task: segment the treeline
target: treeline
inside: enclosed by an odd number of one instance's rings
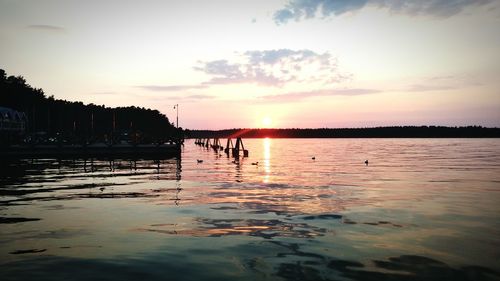
[[[435,126],[394,126],[390,127],[354,128],[339,128],[335,129],[329,128],[305,129],[234,129],[213,131],[209,130],[186,130],[186,136],[190,138],[226,138],[231,137],[254,138],[263,138],[267,137],[276,138],[486,138],[496,138],[500,137],[500,128],[489,128],[478,126],[455,127]]]
[[[180,132],[170,123],[168,118],[157,110],[135,107],[136,106],[110,108],[103,105],[87,104],[56,99],[52,96],[47,97],[42,89],[30,86],[22,76],[8,76],[4,70],[0,69],[0,106],[10,108],[24,113],[27,119],[26,126],[26,135],[39,135],[56,136],[81,140],[115,141],[120,136],[128,135],[135,138],[139,142],[153,142],[180,136]]]

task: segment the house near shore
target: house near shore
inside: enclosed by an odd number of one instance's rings
[[[25,134],[26,130],[27,122],[27,118],[25,112],[20,112],[10,108],[4,107],[0,107],[0,144],[7,144],[20,137]]]

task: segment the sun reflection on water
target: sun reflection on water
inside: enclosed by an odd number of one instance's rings
[[[271,139],[269,138],[265,138],[263,141],[263,152],[264,160],[263,158],[264,165],[264,169],[265,173],[263,181],[264,183],[268,183],[270,179],[271,169],[270,161],[271,157]]]

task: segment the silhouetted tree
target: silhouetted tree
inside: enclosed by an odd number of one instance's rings
[[[500,137],[500,128],[487,128],[479,126],[453,127],[435,126],[394,126],[390,127],[358,128],[337,128],[333,129],[329,128],[305,129],[291,128],[293,129],[234,129],[213,131],[207,130],[192,130],[186,131],[186,136],[192,138],[225,138],[229,137],[258,138],[270,137],[275,138],[456,138],[465,137],[469,138],[480,137]]]
[[[168,118],[157,110],[146,109],[133,106],[112,108],[91,104],[86,105],[81,102],[73,102],[56,99],[52,96],[46,97],[43,90],[30,86],[22,76],[8,76],[4,70],[0,68],[0,106],[11,108],[25,113],[28,120],[28,133],[44,132],[49,136],[58,136],[80,141],[112,139],[116,141],[119,136],[129,135],[131,140],[156,142],[170,138],[176,138],[181,136],[181,132],[171,125]]]

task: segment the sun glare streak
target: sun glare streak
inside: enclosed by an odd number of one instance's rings
[[[263,158],[264,166],[263,164],[265,173],[264,178],[264,183],[268,183],[270,178],[271,170],[270,162],[271,156],[271,139],[269,138],[265,138],[263,141],[263,148],[264,160]]]

